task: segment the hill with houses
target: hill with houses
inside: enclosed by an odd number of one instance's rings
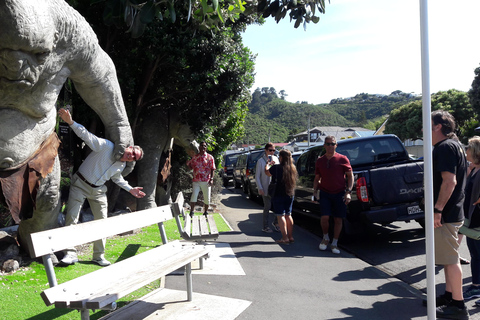
[[[306,136],[308,128],[310,128],[311,141],[329,132],[340,139],[354,132],[368,131],[373,132],[383,123],[390,111],[403,105],[413,100],[420,100],[419,96],[409,93],[404,93],[398,90],[393,92],[389,95],[372,94],[362,93],[350,98],[340,98],[331,100],[328,104],[313,105],[305,101],[294,103],[285,101],[283,93],[280,98],[274,88],[258,88],[252,95],[252,100],[249,105],[249,112],[246,117],[245,128],[245,136],[237,142],[237,146],[245,144],[252,145],[261,145],[269,141],[277,143],[283,143],[307,141]]]

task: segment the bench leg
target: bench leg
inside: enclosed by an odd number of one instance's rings
[[[81,314],[81,320],[90,320],[89,309],[81,309],[79,310]]]
[[[203,270],[204,266],[204,259],[205,258],[201,257],[199,259],[199,269],[202,270]]]
[[[188,263],[186,266],[186,271],[185,273],[187,285],[187,299],[188,301],[192,301],[193,297],[192,275],[192,270],[191,263]]]
[[[47,255],[42,256],[43,263],[45,268],[50,287],[53,287],[57,285],[57,281],[55,273],[54,268],[51,257],[48,253]]]

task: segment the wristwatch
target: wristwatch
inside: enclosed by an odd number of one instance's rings
[[[345,193],[351,194],[352,190],[351,189],[347,189],[346,188]]]
[[[433,209],[434,213],[442,213],[442,210],[440,210],[434,207],[434,211]]]

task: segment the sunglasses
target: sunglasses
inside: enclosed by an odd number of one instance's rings
[[[324,143],[325,146],[334,146],[337,144],[335,143]]]
[[[274,149],[268,149],[269,152],[274,152],[276,150]]]

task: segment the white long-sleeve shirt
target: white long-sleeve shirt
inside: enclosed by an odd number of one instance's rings
[[[268,196],[268,187],[270,183],[271,179],[271,177],[267,176],[265,173],[265,167],[268,160],[268,157],[265,153],[262,157],[257,160],[255,175],[255,179],[257,184],[258,190],[263,190],[265,196]],[[272,159],[275,163],[276,164],[280,163],[279,162],[278,158],[274,155],[273,154]]]
[[[112,161],[112,155],[114,148],[114,143],[108,140],[98,137],[91,133],[82,125],[75,122],[70,126],[77,136],[83,140],[91,149],[92,151],[83,162],[80,166],[78,171],[87,181],[96,186],[102,186],[110,179],[120,187],[129,192],[132,188],[121,174],[126,166],[126,163],[122,161]]]

